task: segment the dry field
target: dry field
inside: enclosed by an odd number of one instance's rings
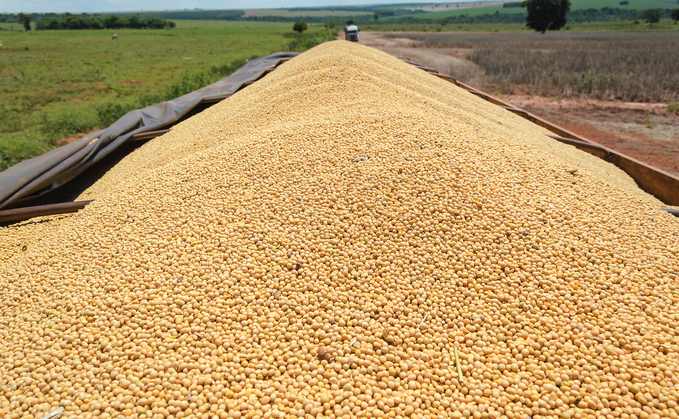
[[[679,100],[679,73],[673,69],[679,68],[679,55],[674,53],[679,46],[679,34],[675,32],[561,32],[542,35],[533,33],[389,33],[365,32],[360,41],[397,56],[402,56],[430,66],[492,94],[503,96],[512,103],[584,136],[673,173],[679,174],[679,114],[668,111],[668,105]]]
[[[417,46],[429,48],[448,48],[466,51],[465,57],[482,68],[489,84],[497,87],[504,92],[509,92],[516,86],[527,86],[531,93],[547,96],[560,96],[643,102],[670,102],[679,100],[679,54],[675,53],[679,47],[679,32],[573,32],[563,31],[543,34],[520,32],[508,34],[470,32],[464,33],[418,33],[414,34],[396,33],[385,36],[400,38],[404,36],[417,41]]]

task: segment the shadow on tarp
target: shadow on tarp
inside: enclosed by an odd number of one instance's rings
[[[281,63],[299,55],[294,52],[281,52],[250,61],[231,75],[217,82],[178,98],[129,112],[108,128],[91,133],[80,139],[34,158],[20,162],[0,173],[0,209],[72,200],[90,186],[112,167],[144,141],[129,141],[133,135],[167,128],[205,109],[223,97],[234,93],[248,83],[259,79]],[[79,182],[70,182],[77,178]],[[68,183],[68,188],[61,188]]]

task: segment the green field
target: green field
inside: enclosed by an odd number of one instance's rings
[[[435,19],[442,19],[448,17],[465,15],[470,16],[479,16],[489,14],[493,14],[497,12],[502,13],[524,13],[526,8],[504,8],[501,6],[488,6],[486,7],[464,8],[457,9],[457,8],[443,11],[429,12],[416,15],[418,18]]]
[[[315,10],[308,11],[304,10],[269,9],[252,9],[248,10],[245,10],[245,16],[271,16],[294,17],[329,17],[327,18],[350,16],[357,16],[372,15],[372,12],[350,11]]]
[[[177,28],[162,30],[135,30],[125,29],[68,31],[0,31],[0,116],[0,171],[25,158],[41,154],[57,146],[61,139],[105,127],[126,111],[170,98],[218,80],[234,70],[248,59],[283,50],[307,48],[333,36],[320,26],[311,26],[302,39],[295,36],[290,23],[207,21],[177,21]],[[118,34],[118,41],[111,40],[112,33]]]
[[[447,24],[443,25],[439,23],[382,23],[378,24],[361,25],[361,31],[392,32],[502,32],[525,31],[533,31],[522,24],[491,24],[477,23],[469,24],[465,23],[457,24]]]
[[[629,0],[629,5],[625,6],[621,6],[619,0],[571,0],[571,10],[588,9],[592,8],[599,9],[604,7],[615,8],[620,8],[642,10],[653,8],[673,9],[679,7],[679,4],[674,0]]]
[[[586,9],[600,9],[604,7],[634,10],[643,10],[653,8],[673,9],[679,7],[678,1],[670,0],[628,0],[630,5],[624,6],[620,6],[620,0],[571,0],[571,11]],[[493,6],[472,8],[458,9],[451,6],[451,10],[440,11],[417,15],[419,18],[440,19],[448,17],[464,15],[471,16],[479,16],[488,14],[503,13],[524,13],[526,8],[505,8],[501,6]]]
[[[523,24],[504,23],[500,24],[487,23],[475,23],[471,24],[463,23],[458,24],[422,23],[386,23],[382,24],[373,24],[360,26],[362,31],[395,32],[501,32],[534,31]],[[611,22],[601,22],[569,24],[562,30],[566,31],[631,31],[635,32],[654,31],[665,31],[669,30],[679,32],[679,25],[675,25],[671,19],[662,19],[659,23],[653,25],[652,27],[643,22],[635,23],[631,21]]]

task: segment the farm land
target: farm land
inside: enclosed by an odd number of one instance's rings
[[[16,31],[0,30],[0,156],[0,171],[24,159],[36,156],[93,130],[104,128],[128,111],[182,95],[223,78],[253,58],[284,50],[304,50],[334,36],[320,25],[312,25],[301,37],[295,34],[290,23],[234,21],[201,21],[177,20],[177,28],[162,30],[138,30],[126,29],[104,30]],[[118,40],[112,40],[112,33],[118,34]],[[1,24],[7,30],[12,24]]]
[[[428,65],[490,93],[495,94],[582,135],[652,163],[674,173],[679,173],[678,121],[676,112],[679,88],[678,66],[679,26],[666,18],[651,27],[643,22],[626,21],[572,23],[558,33],[537,34],[516,23],[418,23],[403,23],[398,16],[382,16],[375,22],[370,11],[331,10],[323,9],[265,9],[244,11],[244,17],[292,19],[308,15],[310,22],[337,21],[364,15],[360,42]],[[18,23],[0,23],[0,148],[0,170],[47,151],[91,131],[108,126],[127,111],[173,98],[204,86],[230,74],[249,59],[282,50],[305,50],[334,36],[319,23],[310,23],[310,29],[301,36],[293,34],[291,22],[270,22],[211,20],[175,20],[177,28],[161,30],[18,31]],[[424,19],[524,12],[520,9],[471,2],[453,10],[453,4],[411,16]],[[651,6],[667,9],[679,6],[672,0],[630,0],[626,8],[637,11]],[[572,0],[573,11],[585,8],[620,7],[617,0]],[[120,35],[117,41],[110,39],[113,33]]]
[[[436,69],[486,92],[503,98],[513,104],[590,139],[675,174],[679,173],[679,75],[674,69],[679,68],[679,58],[674,52],[679,46],[679,29],[668,30],[610,31],[559,31],[543,35],[533,32],[376,32],[362,32],[361,42]]]
[[[605,7],[612,8],[621,8],[629,10],[642,10],[652,8],[672,9],[678,6],[677,2],[673,0],[628,0],[628,5],[620,5],[620,0],[571,0],[571,11],[590,9],[600,9]],[[480,3],[475,7],[464,7],[465,3],[461,3],[459,8],[456,4],[451,4],[444,10],[439,6],[436,11],[429,12],[417,16],[432,19],[439,19],[451,16],[457,16],[461,15],[474,16],[499,13],[502,14],[525,13],[525,9],[518,7],[504,7],[499,4],[494,4],[487,6]]]

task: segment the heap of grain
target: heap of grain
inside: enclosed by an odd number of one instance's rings
[[[39,417],[62,405],[66,417],[212,417],[227,418],[339,417],[440,418],[613,417],[678,418],[679,378],[677,287],[679,224],[616,168],[545,137],[543,130],[458,88],[373,49],[335,41],[302,54],[257,83],[148,144],[121,163],[83,196],[97,200],[80,213],[39,224],[24,223],[1,231],[12,243],[4,247],[0,278],[0,411],[8,418]]]

